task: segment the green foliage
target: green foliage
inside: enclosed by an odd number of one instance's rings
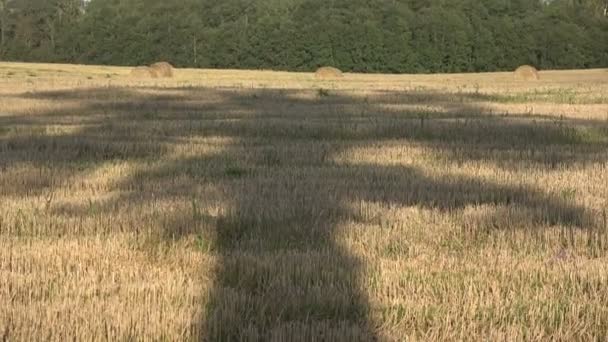
[[[179,3],[161,0],[92,0],[86,4],[81,0],[0,0],[0,58],[9,60],[65,62],[123,65],[138,65],[165,60],[182,67],[240,68],[311,71],[322,65],[331,65],[345,71],[397,73],[412,72],[454,72],[512,70],[520,64],[531,64],[543,69],[604,67],[608,56],[608,19],[604,15],[604,3],[600,0],[507,1],[497,0],[480,1],[474,0],[332,0],[262,0],[258,1],[234,0],[219,1],[203,0],[184,0]]]

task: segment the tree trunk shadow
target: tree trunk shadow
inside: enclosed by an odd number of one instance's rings
[[[338,199],[332,196],[332,189],[323,185],[331,185],[308,178],[294,178],[287,175],[276,175],[271,178],[243,182],[235,190],[233,200],[225,214],[217,219],[216,251],[220,259],[216,270],[215,285],[210,295],[210,304],[207,308],[201,338],[208,341],[241,340],[325,340],[372,341],[376,339],[369,317],[370,307],[365,291],[361,261],[337,242],[334,229],[343,215]]]

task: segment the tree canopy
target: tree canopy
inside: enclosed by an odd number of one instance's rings
[[[0,0],[0,59],[7,60],[124,65],[136,65],[165,60],[182,67],[269,69],[307,71],[329,64],[346,71],[399,73],[422,72],[457,72],[511,70],[522,64],[531,64],[542,69],[606,67],[608,63],[608,24],[606,0],[306,0],[184,0],[177,2],[160,0]]]

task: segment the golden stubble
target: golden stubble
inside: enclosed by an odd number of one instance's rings
[[[437,75],[346,75],[341,81],[317,81],[311,74],[247,71],[178,70],[173,80],[129,80],[128,68],[1,63],[0,92],[0,308],[0,334],[10,340],[316,340],[540,340],[605,339],[608,329],[606,288],[608,176],[608,106],[605,70],[542,72],[540,82],[516,81],[510,73]]]

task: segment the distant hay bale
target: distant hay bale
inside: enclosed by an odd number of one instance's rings
[[[136,67],[131,70],[130,76],[134,78],[157,78],[158,76],[157,72],[153,69],[149,67],[145,66],[138,66],[140,67]]]
[[[318,79],[332,79],[341,78],[344,76],[343,75],[342,71],[336,68],[332,67],[320,67],[315,73],[315,77]]]
[[[169,78],[173,77],[173,67],[170,63],[166,62],[158,62],[151,65],[150,64],[150,68],[156,72],[159,77],[162,77]]]
[[[515,70],[515,75],[518,79],[529,80],[527,81],[534,80],[539,80],[540,78],[538,70],[534,67],[529,65],[522,65]]]

